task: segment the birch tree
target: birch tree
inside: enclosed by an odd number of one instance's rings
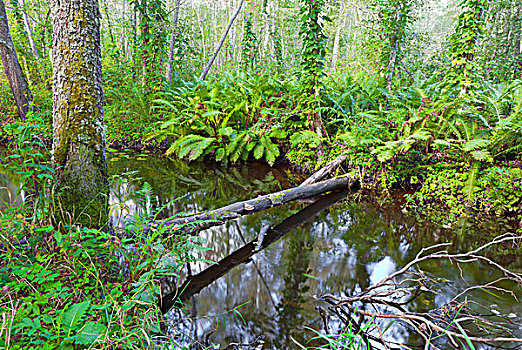
[[[87,226],[101,227],[107,222],[108,200],[108,191],[107,168],[105,154],[105,131],[102,102],[102,74],[100,40],[100,16],[98,0],[52,0],[53,28],[53,155],[56,166],[56,179],[59,185],[60,195],[60,219],[80,223]]]

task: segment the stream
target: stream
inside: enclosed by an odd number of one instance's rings
[[[298,343],[311,347],[307,340],[317,335],[310,329],[323,330],[323,320],[316,308],[319,304],[313,297],[326,293],[342,297],[376,283],[405,265],[424,247],[442,242],[453,242],[452,251],[467,251],[487,241],[489,237],[514,230],[501,217],[477,224],[472,218],[464,218],[452,227],[435,227],[403,213],[399,205],[392,202],[382,206],[375,202],[341,193],[321,197],[322,206],[305,210],[311,202],[296,202],[238,219],[200,233],[208,250],[203,253],[202,259],[216,262],[225,259],[227,267],[220,271],[205,270],[214,265],[201,261],[190,263],[190,271],[194,278],[190,286],[196,286],[184,296],[185,309],[175,309],[167,314],[169,333],[176,334],[176,343],[187,345],[197,340],[203,349],[207,343],[220,344],[222,348],[231,343],[250,344],[264,342],[264,349],[299,349]],[[109,171],[114,176],[110,203],[125,203],[126,212],[131,216],[143,208],[150,211],[163,208],[158,218],[168,217],[180,212],[191,213],[218,208],[225,205],[294,186],[303,181],[303,176],[279,167],[271,168],[261,163],[250,163],[227,167],[219,167],[197,163],[190,164],[144,155],[132,156],[113,151],[109,156]],[[410,310],[423,311],[429,306],[441,306],[466,286],[493,280],[489,267],[479,264],[456,265],[444,260],[424,263],[421,268],[435,277],[449,280],[436,295],[427,294],[407,306]],[[506,295],[499,296],[480,290],[467,292],[469,299],[490,306],[502,314],[510,315],[515,336],[522,337],[522,304]],[[20,185],[16,177],[0,169],[0,210],[8,203],[23,200],[23,194],[16,195]],[[388,340],[416,345],[422,344],[421,340],[399,324],[386,321],[381,326]],[[265,238],[266,246],[252,254],[253,243],[264,225],[276,226],[283,223],[288,227],[287,233]],[[499,253],[494,257],[502,266],[521,271],[522,257]],[[123,226],[122,220],[112,216],[114,226]],[[332,330],[340,327],[339,320],[331,319]],[[174,289],[166,283],[164,295]],[[521,298],[522,291],[517,287],[514,292]]]

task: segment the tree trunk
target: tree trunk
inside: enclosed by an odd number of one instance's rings
[[[86,226],[101,227],[107,224],[108,204],[108,180],[105,153],[105,129],[103,117],[103,100],[100,31],[100,14],[98,0],[52,0],[53,26],[53,156],[56,166],[56,178],[60,192],[60,200],[57,206],[58,218],[62,223],[78,223]]]
[[[145,89],[148,85],[149,81],[149,61],[150,55],[148,46],[149,44],[148,35],[149,37],[149,22],[147,6],[147,0],[142,0],[141,17],[140,21],[142,40],[142,85]]]
[[[127,49],[126,30],[125,26],[121,26],[120,29],[120,42],[122,54],[126,56],[124,57],[130,57],[129,53]],[[122,22],[126,24],[127,16],[127,2],[128,1],[124,0],[122,6]]]
[[[231,63],[232,65],[235,58],[235,48],[236,34],[236,30],[234,26],[231,28],[230,35],[230,41],[229,39],[230,45],[230,55]],[[229,9],[229,20],[233,15],[235,7],[234,0],[230,0]]]
[[[169,84],[171,83],[174,57],[174,53],[175,43],[177,36],[177,30],[179,19],[180,4],[180,0],[176,0],[174,9],[173,22],[173,28],[169,48],[169,54],[166,73],[166,79]]]
[[[106,1],[105,3],[104,10],[106,19],[106,23],[105,22],[104,25],[106,24],[107,29],[112,46],[112,49],[118,49],[118,45],[117,45],[113,31],[113,26],[111,22],[111,15],[109,14],[108,5]]]
[[[341,7],[340,9],[338,23],[334,39],[333,49],[332,52],[331,67],[335,70],[338,58],[339,58],[340,38],[341,30],[343,26],[343,20],[345,7],[345,3],[344,0],[342,0],[341,3]]]
[[[392,40],[389,59],[387,69],[386,76],[387,74],[386,80],[387,78],[387,90],[391,92],[397,59],[398,46],[398,42],[397,37],[393,34],[392,39]]]
[[[11,90],[21,118],[25,118],[27,113],[32,109],[32,97],[26,80],[23,74],[21,66],[19,62],[10,33],[4,4],[3,0],[0,0],[0,55],[6,76],[9,82]]]
[[[522,47],[521,43],[522,39],[522,5],[518,5],[518,7],[514,10],[515,16],[514,21],[513,19],[514,25],[514,31],[515,31],[513,47],[514,62],[515,66],[513,72],[513,79],[521,78],[522,68]]]
[[[28,16],[24,6],[24,2],[23,0],[21,1],[22,9],[22,14],[28,37],[32,52],[34,56],[37,61],[38,65],[40,65],[40,56],[37,48],[35,42],[31,25],[30,24]]]
[[[233,17],[231,18],[230,19],[228,24],[222,36],[220,41],[217,46],[213,55],[209,61],[203,72],[200,77],[200,80],[205,80],[206,77],[222,46],[227,36],[229,31],[238,15],[239,15],[244,0],[240,0],[238,7]]]
[[[195,11],[198,23],[199,30],[201,35],[201,45],[200,45],[202,52],[202,60],[206,59],[207,54],[206,51],[206,47],[205,32],[203,28],[203,22],[201,18],[200,7],[201,6],[195,6]]]

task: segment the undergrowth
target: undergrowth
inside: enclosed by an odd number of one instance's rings
[[[203,249],[199,238],[170,234],[167,227],[155,230],[143,230],[156,216],[146,210],[146,198],[150,197],[150,185],[137,192],[142,198],[138,203],[138,209],[128,218],[129,209],[125,204],[125,194],[111,205],[112,211],[118,225],[112,229],[88,229],[74,225],[55,227],[51,225],[55,204],[49,196],[54,190],[52,179],[53,167],[44,144],[31,138],[45,127],[39,117],[29,116],[29,123],[7,125],[4,130],[15,137],[15,143],[4,167],[20,176],[21,191],[26,194],[25,201],[17,206],[16,193],[9,194],[12,199],[0,213],[0,309],[1,320],[0,335],[0,349],[133,349],[173,347],[177,339],[167,337],[161,329],[163,318],[159,306],[162,279],[168,278],[180,284],[186,262],[196,260],[197,253]],[[10,191],[6,186],[1,191]]]

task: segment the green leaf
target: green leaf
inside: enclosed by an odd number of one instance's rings
[[[204,113],[202,117],[205,118],[212,116],[218,115],[222,112],[218,111],[211,111]]]
[[[56,230],[54,233],[54,237],[56,241],[59,244],[57,245],[61,245],[61,244],[63,240],[63,236],[61,232],[62,231]]]
[[[445,140],[438,139],[433,142],[433,144],[434,146],[439,147],[451,147],[452,145],[451,143]]]
[[[465,143],[463,147],[464,150],[470,152],[468,151],[474,150],[479,148],[483,148],[488,146],[491,142],[490,140],[482,139],[474,139]]]
[[[467,180],[463,189],[463,193],[467,195],[467,199],[470,203],[474,200],[475,186],[478,173],[478,172],[480,168],[480,162],[474,162],[468,174],[468,176]]]
[[[189,158],[192,161],[198,159],[204,152],[216,139],[214,138],[205,138],[200,141],[194,144],[192,144],[192,150],[190,151]]]
[[[176,145],[175,143],[173,144],[167,149],[166,154],[168,156],[172,155],[176,150]]]
[[[60,345],[60,350],[72,350],[74,349],[73,344],[70,340],[66,339],[68,340],[63,340]]]
[[[306,130],[298,132],[292,135],[290,139],[291,144],[295,147],[301,144],[308,144],[311,148],[315,148],[319,146],[321,142],[321,136],[316,133],[312,131]]]
[[[476,150],[472,152],[471,153],[472,158],[476,160],[481,161],[493,162],[493,158],[489,152],[488,150]]]
[[[191,161],[199,158],[209,146],[210,146],[217,140],[214,138],[208,138],[198,135],[188,135],[176,141],[167,151],[167,155],[171,154],[175,151],[177,151],[179,158],[183,158],[188,157]]]
[[[81,303],[77,303],[73,305],[63,314],[62,319],[62,324],[65,328],[70,330],[76,326],[80,321],[83,316],[84,316],[90,305],[91,301],[87,299],[87,301]]]
[[[86,324],[78,333],[75,338],[77,344],[86,345],[90,345],[94,343],[99,337],[107,332],[107,328],[104,324],[95,323],[91,321]]]
[[[263,156],[264,150],[264,146],[261,144],[259,144],[255,147],[254,152],[254,158],[258,160]]]
[[[226,154],[225,150],[222,146],[221,148],[217,149],[215,155],[216,161],[222,161],[224,158]]]
[[[395,154],[394,150],[386,149],[385,150],[381,150],[378,152],[377,153],[377,158],[380,162],[384,162],[389,160],[393,158]]]

